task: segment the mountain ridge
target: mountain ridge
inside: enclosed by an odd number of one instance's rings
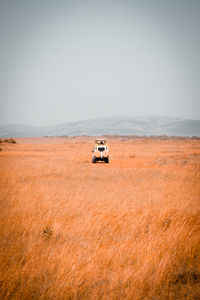
[[[125,116],[106,117],[90,119],[81,121],[67,122],[56,125],[44,126],[37,126],[18,124],[0,125],[0,137],[24,137],[57,136],[74,136],[87,135],[96,136],[104,134],[113,135],[144,135],[148,136],[152,135],[185,136],[200,136],[200,120],[195,120],[180,118],[157,116],[150,116],[146,117],[142,116],[135,117]]]

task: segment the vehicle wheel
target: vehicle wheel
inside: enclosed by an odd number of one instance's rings
[[[92,159],[92,163],[96,163],[96,158],[94,156]]]
[[[105,163],[109,163],[109,158],[105,158]]]

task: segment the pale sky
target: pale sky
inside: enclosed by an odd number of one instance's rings
[[[13,124],[50,125],[66,122],[84,120],[98,117],[119,116],[160,116],[158,115],[196,119],[200,119],[200,1],[190,0],[140,0],[136,1],[122,0],[92,0],[88,1],[64,0],[0,0],[0,124]]]

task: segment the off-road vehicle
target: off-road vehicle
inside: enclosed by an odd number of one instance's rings
[[[107,163],[109,163],[109,152],[107,143],[105,138],[99,138],[95,140],[95,145],[92,151],[93,155],[92,159],[92,163],[96,163],[98,161],[103,161]]]

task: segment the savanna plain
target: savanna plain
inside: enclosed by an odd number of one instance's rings
[[[110,164],[100,163],[92,164],[91,160],[94,137],[54,138],[17,138],[16,144],[4,142],[0,144],[0,299],[150,299],[154,300],[169,299],[200,299],[200,140],[184,139],[170,139],[166,140],[149,138],[108,137],[108,143],[110,150]]]

